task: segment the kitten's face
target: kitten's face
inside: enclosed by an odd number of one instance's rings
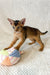
[[[8,18],[8,20],[12,26],[15,32],[16,31],[21,31],[23,26],[24,26],[25,20],[25,18],[21,20],[13,20]]]

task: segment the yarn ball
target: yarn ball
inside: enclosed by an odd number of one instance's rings
[[[21,51],[19,51],[13,48],[11,48],[7,50],[1,50],[0,53],[0,64],[9,66],[12,65],[16,64],[20,59],[21,55],[23,52]]]

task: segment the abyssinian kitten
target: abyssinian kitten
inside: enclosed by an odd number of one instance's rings
[[[5,48],[5,50],[9,49],[9,48],[13,47],[13,46],[17,41],[17,40],[21,39],[20,40],[19,44],[15,47],[14,48],[18,50],[19,50],[20,47],[24,42],[28,37],[32,42],[28,44],[31,45],[36,42],[38,42],[40,46],[40,49],[38,50],[42,51],[44,47],[44,45],[42,41],[41,40],[40,35],[43,35],[47,33],[49,31],[47,31],[43,33],[38,29],[37,28],[33,28],[28,26],[24,26],[25,22],[26,19],[24,18],[20,20],[13,20],[9,18],[8,19],[8,20],[13,28],[14,30],[14,36],[13,40],[9,46],[10,47]]]

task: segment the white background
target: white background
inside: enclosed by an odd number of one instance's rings
[[[34,44],[37,46],[31,45],[33,46],[27,46],[27,44],[25,45],[24,43],[24,46],[20,49],[26,49],[26,51],[28,50],[30,51],[26,52],[27,53],[23,55],[21,60],[19,64],[15,66],[11,67],[2,67],[1,65],[0,70],[0,75],[4,75],[2,74],[9,75],[50,75],[49,73],[50,71],[49,67],[50,65],[50,0],[0,0],[0,49],[4,49],[3,48],[8,46],[12,40],[13,38],[13,30],[11,26],[7,20],[7,18],[10,18],[15,20],[19,19],[19,20],[23,18],[27,18],[26,19],[25,27],[26,25],[37,28],[40,30],[42,31],[40,32],[45,32],[47,29],[48,33],[46,35],[42,36],[42,39],[45,45],[44,52],[42,52],[42,53],[38,51],[39,47],[38,49],[39,45],[38,44]],[[32,58],[32,62],[31,60]]]

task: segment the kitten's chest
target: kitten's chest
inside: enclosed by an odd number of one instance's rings
[[[20,38],[24,35],[20,32],[14,32],[15,36],[15,37]]]

